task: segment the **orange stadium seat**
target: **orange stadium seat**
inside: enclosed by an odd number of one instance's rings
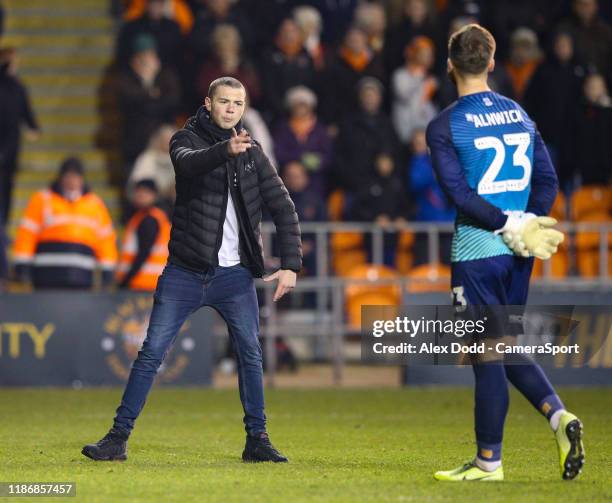
[[[572,216],[577,223],[583,222],[608,223],[612,222],[612,190],[605,186],[586,186],[577,190],[572,197]],[[596,277],[600,271],[600,233],[596,231],[578,231],[575,236],[576,258],[576,264],[581,277]],[[612,233],[608,233],[607,237],[608,255],[608,275],[612,277]]]
[[[399,235],[398,242],[396,260],[396,267],[399,272],[403,274],[407,274],[413,266],[414,257],[413,252],[413,247],[415,239],[414,233],[407,231],[401,231]]]
[[[401,305],[401,288],[397,285],[379,285],[379,286],[364,284],[348,284],[345,289],[346,305],[349,325],[355,329],[359,329],[361,324],[361,305],[386,305],[397,306]],[[400,276],[395,270],[386,266],[369,264],[363,264],[353,267],[347,274],[347,278],[362,279],[366,279],[374,282],[379,279],[399,278]]]
[[[363,264],[367,261],[367,256],[364,246],[364,239],[362,233],[352,232],[336,232],[331,234],[330,238],[330,242],[332,258],[332,267],[335,273],[342,276],[346,275],[349,270],[356,265]],[[344,193],[342,190],[338,189],[329,194],[327,206],[330,221],[338,222],[342,220],[345,202]]]
[[[576,221],[594,221],[588,217],[592,214],[599,214],[604,213],[609,214],[611,209],[612,192],[610,188],[606,186],[593,185],[591,186],[584,186],[574,192],[571,198],[571,209],[572,219]]]
[[[412,269],[409,273],[410,281],[408,285],[408,291],[411,293],[434,292],[450,292],[450,266],[443,264],[423,264]]]
[[[550,212],[550,216],[558,220],[559,221],[563,221],[567,219],[567,202],[565,197],[562,192],[558,192],[557,197],[556,197]]]
[[[563,278],[567,277],[569,269],[569,257],[567,247],[568,246],[564,243],[559,249],[557,253],[551,258],[551,269],[550,273],[552,278]],[[535,258],[532,274],[532,278],[540,278],[544,276],[544,263],[542,260]]]
[[[551,277],[556,278],[563,278],[567,277],[569,270],[569,262],[568,243],[569,235],[560,246],[558,251],[551,259]],[[550,211],[550,216],[556,219],[560,222],[567,220],[567,200],[562,192],[558,192],[557,196]],[[539,278],[544,276],[544,262],[539,259],[535,259],[531,278]]]

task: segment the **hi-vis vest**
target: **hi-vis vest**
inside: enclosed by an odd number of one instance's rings
[[[126,228],[118,270],[117,268],[119,282],[129,270],[138,252],[138,241],[137,230],[144,217],[151,216],[157,221],[159,229],[156,240],[146,261],[129,283],[129,289],[139,290],[154,291],[156,287],[158,277],[162,273],[168,257],[168,244],[170,237],[171,225],[165,213],[159,209],[155,207],[147,210],[141,210],[132,217]]]
[[[95,265],[110,272],[115,268],[117,257],[116,236],[108,210],[101,199],[91,192],[85,192],[81,197],[71,202],[53,189],[47,189],[36,193],[29,202],[18,229],[13,252],[13,260],[15,264],[27,264],[33,266],[33,274],[41,285],[54,286],[91,286]]]

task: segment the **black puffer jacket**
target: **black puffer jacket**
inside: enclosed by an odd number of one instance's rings
[[[295,207],[280,177],[257,143],[245,152],[235,157],[229,155],[228,146],[231,130],[225,130],[212,123],[205,108],[201,107],[172,138],[170,144],[170,155],[175,169],[177,197],[172,222],[171,240],[169,246],[170,260],[179,265],[200,271],[206,270],[210,265],[218,265],[218,251],[221,245],[228,197],[228,186],[229,182],[239,224],[239,247],[241,263],[250,269],[254,277],[261,277],[264,273],[262,243],[260,229],[263,203],[267,208],[275,224],[280,245],[281,269],[289,269],[297,272],[301,269],[302,253],[299,223]],[[242,127],[240,123],[235,127],[238,131]]]

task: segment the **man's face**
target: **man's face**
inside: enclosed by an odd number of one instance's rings
[[[379,90],[372,86],[368,86],[363,88],[360,93],[359,99],[362,109],[369,113],[373,114],[378,112],[380,108],[382,100],[381,94]]]
[[[73,192],[77,191],[82,192],[84,184],[84,180],[83,176],[75,172],[68,171],[62,176],[60,184],[63,192]]]
[[[405,15],[412,20],[412,22],[418,25],[422,23],[425,18],[427,14],[427,6],[424,0],[407,0],[405,3]]]
[[[161,20],[164,16],[164,12],[165,8],[163,0],[150,0],[147,4],[147,13],[150,18],[154,20]]]
[[[133,203],[136,208],[141,209],[148,208],[153,206],[156,200],[156,195],[153,191],[148,188],[144,187],[140,187],[135,189],[133,195]]]
[[[599,75],[595,74],[590,76],[585,80],[584,85],[584,93],[589,102],[595,103],[599,102],[599,100],[607,94],[606,84],[604,79]]]
[[[347,34],[345,38],[345,45],[349,50],[355,54],[359,54],[367,49],[367,38],[365,34],[360,30],[355,29],[351,29]]]
[[[227,86],[219,86],[215,91],[213,97],[206,97],[205,102],[206,109],[210,112],[211,118],[215,124],[224,129],[231,129],[239,122],[245,110],[246,102],[246,94],[244,88],[234,88]]]
[[[209,10],[217,17],[225,17],[230,10],[231,4],[229,0],[207,0],[206,4]]]
[[[285,166],[283,180],[288,190],[292,192],[301,192],[308,186],[308,175],[304,167],[301,163],[294,161]]]
[[[565,34],[560,34],[555,40],[554,46],[554,50],[555,54],[560,61],[566,62],[572,59],[573,53],[573,41],[569,36]]]
[[[583,23],[588,23],[594,18],[597,13],[598,7],[597,0],[575,0],[574,5],[574,9],[576,14],[580,19]]]

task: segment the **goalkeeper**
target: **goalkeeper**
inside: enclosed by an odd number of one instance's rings
[[[452,34],[449,43],[448,73],[457,86],[459,98],[430,123],[427,130],[427,140],[438,181],[458,211],[452,247],[452,302],[457,305],[522,305],[526,303],[533,258],[549,259],[563,240],[563,234],[553,228],[557,221],[546,216],[552,206],[558,187],[557,178],[548,153],[534,123],[517,103],[490,90],[486,78],[494,67],[495,40],[487,30],[473,23]],[[525,357],[520,365],[504,364],[503,360],[495,361],[474,360],[475,392],[475,427],[477,451],[474,459],[454,470],[437,472],[434,477],[439,480],[504,480],[501,460],[503,428],[508,406],[508,379],[548,420],[557,440],[561,473],[563,479],[573,479],[580,473],[584,459],[581,423],[576,416],[568,412],[540,367]]]

